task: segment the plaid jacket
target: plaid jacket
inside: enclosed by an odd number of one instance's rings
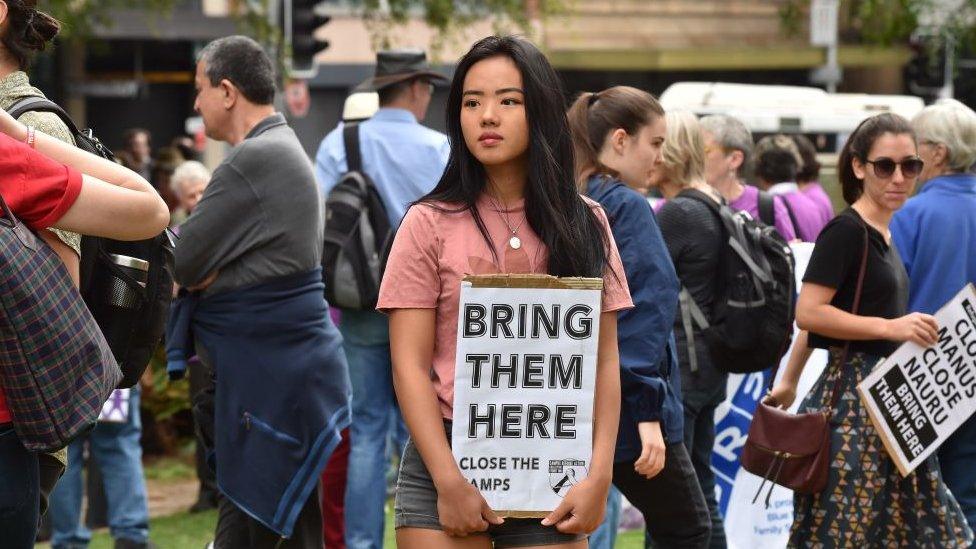
[[[16,219],[0,197],[0,319],[0,382],[12,417],[15,430],[24,446],[30,451],[51,451],[61,448],[94,425],[102,405],[121,379],[121,372],[104,338],[59,258],[42,240]]]

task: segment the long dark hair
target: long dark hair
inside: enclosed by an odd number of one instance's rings
[[[5,0],[7,7],[7,29],[0,38],[4,47],[16,62],[20,70],[27,70],[35,53],[44,50],[48,43],[56,37],[61,27],[59,22],[49,15],[36,9],[36,0]]]
[[[524,194],[526,220],[548,249],[548,273],[557,276],[602,277],[607,263],[607,236],[595,214],[579,195],[575,186],[573,146],[566,116],[563,90],[560,80],[544,55],[532,44],[525,39],[509,36],[490,36],[476,42],[460,61],[455,71],[448,97],[446,115],[448,136],[451,146],[451,153],[444,173],[435,188],[418,202],[441,202],[459,205],[460,211],[469,210],[497,262],[498,255],[476,206],[479,196],[484,190],[487,180],[485,169],[466,146],[462,132],[460,117],[464,79],[473,64],[492,57],[505,56],[513,61],[522,75],[527,122],[529,130],[528,179]]]
[[[570,127],[572,131],[578,183],[584,187],[589,176],[596,174],[605,174],[616,177],[618,173],[599,162],[599,154],[609,133],[621,128],[630,136],[634,136],[645,126],[665,114],[661,105],[650,93],[628,86],[615,86],[599,92],[583,92],[570,107],[568,113]]]
[[[878,138],[887,133],[898,135],[905,134],[910,135],[915,141],[915,135],[910,123],[904,118],[894,113],[882,113],[866,119],[854,130],[843,147],[838,160],[838,171],[844,199],[849,205],[858,200],[863,192],[864,181],[856,177],[853,167],[853,159],[857,158],[862,163],[866,162],[871,149]]]

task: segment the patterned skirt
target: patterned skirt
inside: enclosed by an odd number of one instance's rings
[[[836,378],[842,376],[839,388],[842,392],[832,419],[831,448],[833,453],[827,485],[820,494],[794,494],[794,519],[788,547],[868,547],[957,548],[968,547],[973,540],[973,534],[960,507],[944,483],[934,454],[907,477],[902,477],[886,450],[857,393],[856,387],[868,374],[880,358],[861,353],[852,353],[841,366],[839,350],[832,350],[828,367],[802,404],[801,411],[814,411],[828,406]]]

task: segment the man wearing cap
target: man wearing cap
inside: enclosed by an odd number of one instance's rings
[[[356,87],[355,92],[376,91],[380,109],[368,120],[359,124],[359,138],[363,170],[373,181],[384,204],[392,227],[397,227],[408,206],[435,187],[446,165],[450,148],[446,135],[420,125],[426,115],[435,84],[448,82],[447,78],[430,70],[424,52],[417,50],[379,51],[374,76]],[[348,549],[381,549],[383,542],[386,469],[389,463],[387,440],[391,429],[403,432],[393,389],[387,320],[382,314],[369,310],[343,310],[341,327],[353,391],[350,436],[351,446],[345,504],[346,542]],[[316,156],[316,176],[326,197],[348,168],[343,142],[343,123],[323,139]]]

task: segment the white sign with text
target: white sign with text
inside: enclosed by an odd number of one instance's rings
[[[938,341],[933,347],[923,348],[910,342],[904,344],[875,368],[857,388],[888,451],[902,474],[906,476],[925,460],[963,423],[976,411],[976,293],[973,284],[969,284],[935,314],[939,326]]]
[[[454,457],[466,479],[480,490],[491,508],[503,515],[541,516],[555,508],[571,487],[587,476],[591,461],[593,409],[601,303],[601,289],[477,287],[467,280],[462,283],[459,308],[452,445]]]

